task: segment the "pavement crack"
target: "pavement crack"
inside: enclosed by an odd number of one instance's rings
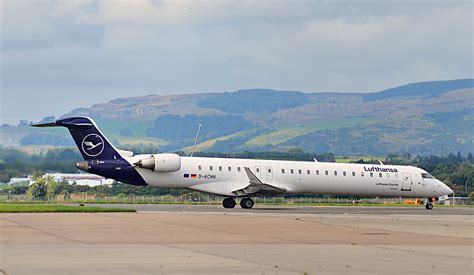
[[[189,248],[181,247],[182,246],[168,245],[162,245],[171,248],[182,250],[195,253],[207,255],[222,258],[227,259],[254,264],[259,266],[263,266],[280,270],[297,273],[302,274],[300,273],[305,273],[305,272],[287,268],[283,267],[280,266],[276,267],[273,265],[258,262],[239,258],[230,256],[226,256],[214,253],[207,252]]]
[[[24,224],[18,222],[13,220],[2,218],[1,220],[5,221],[10,222],[17,225],[21,227],[27,228],[31,230],[40,232],[47,235],[53,236],[53,237],[69,241],[76,243],[91,245],[92,243],[87,242],[78,240],[64,236],[54,233],[38,228]]]
[[[472,259],[474,258],[470,257],[455,256],[447,254],[442,254],[424,251],[422,250],[414,250],[402,248],[398,248],[385,246],[375,245],[360,245],[363,246],[368,247],[381,249],[388,250],[405,252],[412,253],[421,253],[429,255],[438,256],[456,259],[461,259],[474,260]]]

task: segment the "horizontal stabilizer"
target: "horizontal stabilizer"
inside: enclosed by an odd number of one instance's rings
[[[59,127],[61,126],[55,123],[57,122],[49,122],[51,123],[46,123],[32,124],[29,126],[38,127]]]

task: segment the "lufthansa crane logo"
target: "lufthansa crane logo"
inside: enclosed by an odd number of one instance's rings
[[[82,142],[82,151],[87,155],[91,157],[95,157],[99,155],[103,152],[104,148],[104,142],[101,136],[97,134],[90,134],[86,136],[85,136]]]

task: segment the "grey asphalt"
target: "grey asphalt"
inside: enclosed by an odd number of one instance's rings
[[[243,209],[238,206],[232,209],[226,209],[219,205],[187,204],[93,204],[88,206],[112,207],[131,208],[140,211],[153,211],[176,212],[209,212],[252,213],[270,213],[293,214],[358,214],[381,215],[437,215],[441,216],[450,215],[474,215],[474,208],[470,207],[436,207],[432,210],[426,210],[423,205],[415,207],[363,206],[281,206],[255,205],[253,209]]]
[[[472,275],[474,270],[474,221],[471,208],[437,208],[431,211],[420,208],[388,207],[273,207],[258,205],[253,210],[225,209],[218,205],[122,205],[110,204],[102,206],[111,207],[121,206],[149,210],[136,213],[0,213],[0,273],[11,274],[239,274],[459,274]]]

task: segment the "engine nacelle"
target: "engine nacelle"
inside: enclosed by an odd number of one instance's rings
[[[151,170],[155,172],[174,172],[179,170],[181,165],[180,156],[176,154],[154,154],[147,158],[142,159],[135,163],[138,167]]]

